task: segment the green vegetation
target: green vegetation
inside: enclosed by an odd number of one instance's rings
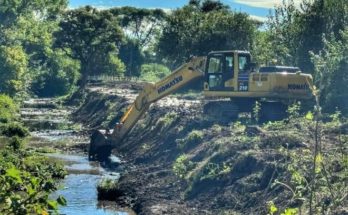
[[[16,114],[18,110],[18,108],[14,101],[8,96],[3,94],[0,94],[0,122],[3,123],[7,123],[16,119],[17,118]]]
[[[141,66],[141,73],[140,78],[148,82],[154,82],[158,81],[162,79],[170,74],[170,70],[165,66],[160,64],[152,63],[150,64],[145,64]]]
[[[206,54],[213,50],[229,50],[236,49],[249,50],[256,27],[253,21],[249,18],[247,14],[232,11],[220,2],[206,1],[191,1],[188,5],[173,11],[169,16],[167,22],[165,23],[162,35],[159,39],[158,46],[158,51],[160,55],[172,62],[179,64],[185,61],[189,56],[194,55],[198,56]]]
[[[0,150],[0,170],[2,174],[0,178],[0,182],[2,186],[0,190],[0,199],[2,200],[0,204],[0,210],[2,214],[48,214],[49,210],[58,211],[58,205],[65,205],[66,203],[65,199],[60,196],[57,200],[52,200],[49,198],[49,194],[57,189],[56,180],[64,177],[66,173],[63,169],[63,165],[57,165],[56,163],[50,162],[44,157],[33,153],[27,152],[22,148],[22,140],[18,138],[15,138],[10,140],[9,146]]]
[[[202,156],[197,154],[197,150],[183,150],[182,154],[173,163],[173,173],[188,183],[184,196],[189,199],[210,189],[216,190],[238,186],[238,190],[251,189],[254,195],[263,194],[265,188],[273,190],[282,190],[288,196],[285,200],[273,195],[267,197],[269,214],[317,214],[337,211],[347,203],[346,195],[348,191],[344,179],[347,175],[348,168],[347,161],[347,154],[348,140],[346,127],[348,123],[347,119],[342,117],[341,113],[337,112],[331,115],[326,115],[320,118],[311,112],[300,114],[299,103],[294,103],[289,109],[289,118],[282,121],[266,123],[258,126],[258,134],[247,133],[249,124],[236,122],[231,125],[231,136],[217,136],[213,141],[202,139],[199,148],[211,156]],[[216,126],[211,126],[206,132],[214,132]],[[198,131],[193,131],[188,136],[195,137]]]
[[[118,187],[118,185],[117,180],[113,179],[106,178],[104,179],[103,179],[98,183],[97,188],[98,192],[101,192],[101,190],[108,190],[117,189]]]
[[[256,101],[252,111],[252,116],[256,123],[259,123],[260,121],[261,107],[261,103],[257,101]]]
[[[259,63],[267,64],[274,59],[279,64],[297,65],[305,72],[313,74],[316,86],[319,87],[320,93],[319,99],[324,110],[328,112],[334,112],[337,107],[345,116],[348,112],[347,100],[348,96],[346,88],[348,82],[346,70],[348,61],[347,56],[348,47],[347,42],[348,12],[346,0],[329,0],[325,1],[319,0],[314,1],[305,1],[301,3],[301,7],[296,7],[293,1],[288,1],[278,7],[268,21],[267,30],[261,37],[255,41],[257,45],[259,39],[261,44],[267,44],[260,51],[259,48],[254,51],[258,54],[253,56],[259,59]]]
[[[29,135],[28,130],[17,121],[18,110],[16,105],[10,97],[2,95],[0,97],[0,111],[1,115],[0,130],[0,160],[0,170],[1,174],[0,179],[1,186],[0,191],[0,214],[40,214],[57,213],[58,205],[66,205],[65,199],[61,196],[54,200],[49,199],[49,194],[57,189],[57,179],[63,179],[67,172],[63,169],[63,165],[51,161],[41,155],[28,151],[25,147],[25,137]]]
[[[23,138],[29,135],[29,130],[20,123],[16,122],[12,122],[10,123],[1,123],[0,126],[0,131],[1,131],[0,135],[3,135],[9,137],[17,136],[18,137]]]
[[[188,134],[186,138],[182,139],[178,139],[176,140],[178,147],[178,148],[182,150],[194,145],[197,144],[201,143],[201,142],[203,139],[204,135],[202,131],[198,130],[193,130]]]
[[[18,1],[5,1],[0,13],[1,38],[0,45],[0,92],[13,96],[22,94],[29,91],[40,96],[59,96],[71,93],[78,84],[81,89],[85,86],[88,76],[101,74],[135,76],[147,81],[156,81],[170,73],[167,68],[174,68],[184,62],[192,55],[206,55],[209,51],[235,49],[250,50],[259,65],[268,65],[273,63],[297,66],[303,71],[313,75],[320,94],[319,99],[324,111],[333,113],[337,108],[344,115],[348,114],[347,93],[345,89],[348,79],[346,73],[348,62],[347,56],[348,44],[347,22],[348,13],[345,0],[318,0],[301,2],[301,7],[296,7],[293,1],[287,1],[277,7],[266,23],[261,23],[251,19],[247,14],[238,12],[218,1],[204,0],[189,0],[186,5],[168,14],[159,9],[148,9],[128,7],[113,8],[106,10],[98,10],[89,6],[71,10],[67,10],[67,1],[48,2],[35,0],[31,3],[22,0]]]
[[[59,23],[61,30],[55,33],[55,46],[64,49],[68,55],[80,62],[81,86],[84,87],[87,81],[87,77],[90,75],[97,74],[103,71],[106,73],[112,73],[123,72],[124,66],[120,61],[115,58],[117,54],[117,46],[122,42],[123,34],[118,24],[116,17],[107,11],[100,11],[90,7],[86,7],[75,10],[68,11],[64,16],[65,20]]]
[[[105,200],[114,200],[116,199],[119,192],[119,189],[118,180],[113,178],[103,178],[103,179],[99,181],[98,186],[97,184],[98,199]]]
[[[191,161],[188,158],[186,154],[182,154],[176,159],[173,165],[173,170],[174,174],[181,178],[185,178],[187,176],[188,172],[194,168],[195,164]]]
[[[178,116],[178,114],[174,112],[170,112],[168,113],[164,116],[160,118],[157,122],[155,127],[161,130],[162,131],[163,131],[171,126],[174,121],[177,120]]]

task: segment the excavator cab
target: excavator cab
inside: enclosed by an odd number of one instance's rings
[[[228,91],[248,91],[248,85],[249,75],[252,70],[253,63],[251,63],[251,56],[249,52],[243,51],[220,51],[216,52],[210,52],[207,57],[205,73],[205,78],[204,91],[213,91],[217,92]]]
[[[250,52],[236,50],[234,51],[220,51],[210,52],[207,57],[204,78],[204,89],[203,93],[206,98],[228,98],[237,102],[244,101],[253,101],[263,99],[275,100],[280,101],[299,99],[308,99],[312,98],[311,86],[313,85],[312,75],[303,73],[297,67],[281,66],[270,66],[262,67],[256,72],[256,64],[252,62],[252,58]]]

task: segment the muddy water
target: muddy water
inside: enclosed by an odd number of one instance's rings
[[[21,112],[21,116],[25,124],[30,127],[32,137],[29,145],[34,148],[38,147],[55,148],[61,149],[60,153],[46,154],[53,159],[63,161],[69,174],[61,183],[60,189],[56,192],[52,194],[51,198],[55,198],[60,195],[64,196],[67,201],[67,206],[60,207],[59,212],[61,214],[83,215],[87,214],[106,215],[112,214],[125,215],[129,213],[118,210],[113,202],[98,202],[96,187],[99,181],[104,177],[116,179],[120,176],[117,173],[109,172],[103,168],[97,163],[89,162],[86,155],[81,152],[66,150],[76,145],[84,145],[88,144],[88,137],[81,132],[77,130],[78,126],[71,126],[73,123],[69,121],[67,117],[72,111],[60,107],[51,99],[32,99],[24,103]],[[114,158],[115,162],[117,162],[117,158]]]

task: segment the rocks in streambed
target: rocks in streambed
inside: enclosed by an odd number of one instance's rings
[[[56,101],[56,100],[49,98],[43,98],[39,99],[31,99],[23,102],[23,107],[26,108],[47,108],[54,109],[58,107],[59,106]]]

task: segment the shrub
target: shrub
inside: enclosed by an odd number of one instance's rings
[[[300,114],[301,107],[301,103],[300,102],[296,102],[292,104],[293,105],[288,106],[288,110],[287,111],[289,120],[290,119],[294,119],[299,118]]]
[[[99,189],[108,190],[116,189],[118,188],[118,184],[117,180],[112,179],[108,178],[106,178],[102,179],[98,184],[97,187],[98,191]]]
[[[49,55],[46,62],[49,67],[42,67],[42,69],[37,71],[33,71],[35,75],[31,87],[32,91],[39,96],[45,97],[58,96],[65,95],[71,92],[73,88],[76,84],[79,77],[79,64],[77,61],[65,56],[63,52],[58,50],[54,50],[56,51]]]
[[[201,142],[203,140],[203,136],[204,136],[203,132],[198,130],[194,130],[190,132],[187,137],[187,143],[190,144],[195,144]]]
[[[256,101],[252,111],[252,116],[256,123],[259,123],[260,119],[261,107],[261,103],[258,101]]]
[[[215,133],[220,133],[222,131],[222,127],[220,125],[216,124],[215,123],[212,127],[212,131]]]
[[[167,113],[164,117],[162,117],[157,121],[156,125],[157,129],[159,126],[163,132],[163,129],[167,128],[178,118],[178,114],[174,112],[169,112],[171,113]]]
[[[186,138],[182,139],[176,139],[177,147],[182,150],[186,148],[188,147],[186,146],[194,145],[199,143],[203,140],[203,136],[204,136],[203,132],[198,130],[194,130],[190,132]]]
[[[23,140],[18,137],[19,136],[15,136],[11,138],[9,142],[9,146],[15,151],[17,151],[22,148],[24,144]]]
[[[9,123],[7,122],[11,121],[16,118],[16,113],[18,112],[18,108],[14,101],[8,96],[3,94],[0,94],[0,122],[5,123]]]
[[[24,50],[22,46],[17,45],[11,46],[5,46],[1,45],[0,48],[0,92],[2,92],[13,96],[17,93],[25,90],[25,82],[27,70],[28,62],[28,57]]]
[[[0,178],[0,183],[2,186],[0,190],[0,214],[48,214],[49,209],[52,214],[57,214],[58,205],[66,205],[66,200],[60,195],[56,200],[52,200],[49,196],[49,194],[58,189],[54,179],[58,176],[63,177],[67,174],[62,165],[53,164],[42,156],[33,154],[27,151],[21,150],[14,151],[5,149],[6,150],[0,150],[0,171],[2,175]],[[11,139],[16,144],[21,140],[17,137]]]
[[[155,63],[151,64],[145,64],[141,66],[141,73],[140,78],[146,81],[153,82],[155,82],[162,79],[170,74],[172,72],[165,66],[160,64],[156,64]]]
[[[22,124],[14,122],[13,122],[1,125],[0,126],[0,130],[1,134],[10,137],[17,136],[22,138],[28,136],[29,134],[29,132]]]
[[[117,180],[112,178],[104,178],[98,183],[97,188],[98,196],[98,200],[111,200],[109,201],[115,200],[120,194],[121,196]]]
[[[176,159],[173,165],[173,170],[174,174],[181,178],[185,178],[188,172],[193,169],[195,165],[194,164],[193,162],[189,160],[186,154],[182,154]]]

